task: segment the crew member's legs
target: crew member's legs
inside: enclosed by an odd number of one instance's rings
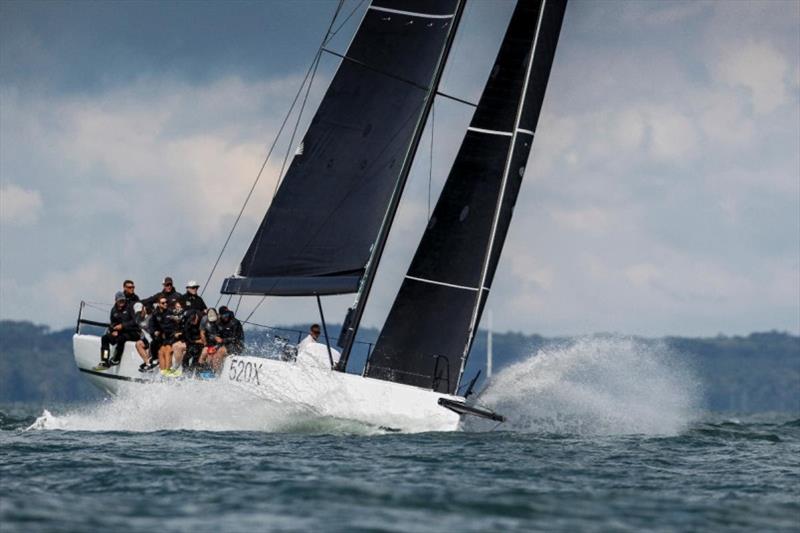
[[[101,363],[109,363],[110,345],[117,343],[118,331],[113,331],[105,334],[101,337]]]
[[[186,342],[180,341],[173,344],[173,349],[174,361],[172,366],[179,369],[182,365],[183,358],[186,351]]]
[[[163,372],[171,368],[172,356],[172,348],[170,343],[164,342],[159,350],[159,367]]]
[[[221,346],[217,348],[215,355],[213,353],[212,366],[214,372],[218,374],[221,369],[224,359],[227,354],[227,350],[225,346]]]
[[[145,365],[149,362],[150,358],[149,347],[150,349],[149,342],[146,338],[140,338],[135,345],[136,350]]]
[[[195,367],[198,365],[201,348],[201,345],[194,343],[188,345],[186,350],[186,354],[184,357],[184,366],[190,367]]]
[[[116,344],[113,359],[112,357],[111,363],[115,365],[119,364],[122,356],[124,352],[124,346],[127,341],[136,341],[139,337],[138,333],[130,332],[126,332],[122,331],[116,338]]]

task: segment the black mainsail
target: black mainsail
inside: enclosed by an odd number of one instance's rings
[[[431,218],[365,369],[366,376],[434,389],[439,392],[456,393],[498,262],[521,183],[539,116],[566,6],[566,0],[520,0],[516,6],[489,79]]]
[[[235,276],[224,280],[222,292],[228,294],[281,295],[293,296],[353,293],[357,291],[378,235],[384,223],[389,203],[396,190],[401,170],[426,119],[426,110],[446,59],[446,51],[455,31],[455,18],[462,6],[460,0],[373,0],[343,59],[277,192]]]

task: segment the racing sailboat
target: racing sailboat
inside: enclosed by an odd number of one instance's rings
[[[407,431],[455,430],[465,414],[501,421],[503,417],[468,402],[474,383],[465,381],[465,367],[496,270],[533,141],[566,6],[566,0],[518,0],[490,74],[431,217],[373,350],[359,374],[346,372],[363,314],[418,146],[435,98],[454,98],[440,92],[439,85],[462,14],[465,0],[373,0],[340,64],[281,183],[235,275],[224,280],[222,294],[320,298],[331,295],[355,294],[354,304],[347,311],[337,349],[327,344],[313,344],[292,363],[245,354],[227,357],[219,379],[267,401],[301,406],[319,414]],[[128,345],[121,364],[101,373],[92,370],[99,352],[99,338],[78,333],[73,337],[77,365],[95,384],[112,393],[131,384],[155,379],[137,372],[138,360]]]

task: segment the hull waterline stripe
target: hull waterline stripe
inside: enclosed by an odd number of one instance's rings
[[[117,380],[133,382],[144,383],[150,382],[151,380],[142,379],[138,378],[134,378],[112,374],[108,374],[88,369],[78,367],[79,371],[100,377]]]
[[[376,6],[370,6],[369,9],[384,12],[402,15],[405,15],[417,17],[439,19],[447,19],[452,18],[455,14],[450,14],[442,15],[413,12],[394,9]]]
[[[470,131],[494,135],[506,136],[510,137],[513,136],[513,133],[504,131],[494,130],[472,127],[468,127],[468,131]]]
[[[519,128],[516,131],[519,133],[524,133],[528,134],[532,136],[534,135],[534,132],[530,130]]]
[[[406,278],[416,281],[459,289],[473,291],[477,292],[479,289],[475,287],[471,287],[453,284],[411,276],[407,274]],[[489,290],[489,287],[484,287],[484,290]]]

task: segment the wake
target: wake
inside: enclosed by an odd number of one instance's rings
[[[507,422],[500,428],[513,431],[587,435],[644,434],[651,435],[674,435],[685,431],[700,414],[701,387],[688,362],[662,345],[618,337],[587,337],[563,346],[546,348],[525,360],[504,369],[494,376],[476,401],[507,416]]]

